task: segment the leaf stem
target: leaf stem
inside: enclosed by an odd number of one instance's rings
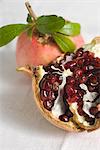
[[[28,11],[30,15],[33,19],[35,21],[37,18],[29,2],[27,1],[26,0],[25,4]]]

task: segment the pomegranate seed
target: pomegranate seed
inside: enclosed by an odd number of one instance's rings
[[[89,115],[85,114],[85,119],[88,123],[89,122],[90,125],[93,125],[95,122],[95,118],[89,117]]]
[[[51,101],[56,99],[55,95],[53,91],[49,91],[48,94],[48,99],[51,100]]]
[[[53,89],[54,91],[58,91],[59,87],[59,83],[58,82],[54,82],[53,85]]]
[[[95,92],[96,88],[94,86],[88,85],[88,88],[89,92]]]
[[[78,90],[77,92],[80,98],[83,98],[84,94],[86,94],[86,91],[82,90]]]
[[[51,74],[51,75],[48,79],[51,84],[52,84],[57,81],[60,85],[62,82],[62,77],[57,74]]]
[[[48,81],[47,82],[46,79],[42,85],[42,89],[44,89],[48,91],[51,91],[52,87],[52,83],[51,85]]]
[[[99,69],[100,69],[100,59],[99,58],[95,58],[95,61],[94,66]]]
[[[83,75],[83,71],[81,69],[76,69],[74,72],[74,76],[75,74],[76,78],[82,76]]]
[[[100,69],[100,63],[96,63],[95,66],[95,68]]]
[[[46,72],[50,72],[51,73],[56,71],[52,68],[51,69],[52,64],[47,65],[49,66],[44,66],[43,68]],[[54,63],[53,66],[55,65]],[[58,70],[59,72],[59,69]]]
[[[91,107],[89,111],[92,115],[96,115],[96,114],[98,111],[97,107]]]
[[[56,80],[57,79],[56,76],[53,76],[50,81],[51,84],[53,84]]]
[[[76,95],[71,98],[68,98],[68,103],[73,103],[78,101],[79,97]]]
[[[94,59],[94,53],[89,51],[89,57]]]
[[[75,90],[71,85],[67,85],[65,88],[67,95],[71,97],[71,95],[72,97],[74,93],[75,95]]]
[[[90,58],[86,58],[85,61],[84,65],[85,64],[87,66],[88,66],[92,63],[91,62]]]
[[[75,56],[77,57],[81,57],[83,54],[83,48],[81,48],[77,50]]]
[[[40,92],[41,100],[45,101],[46,100],[48,99],[48,91],[42,90]]]
[[[59,78],[58,76],[56,81],[60,84],[61,84],[63,79],[60,75]]]
[[[84,112],[81,107],[78,107],[77,112],[78,110],[79,115],[82,116],[84,115]]]
[[[45,89],[48,91],[50,91],[52,88],[52,84],[51,84],[47,81],[44,88]]]
[[[66,79],[66,82],[69,84],[73,84],[71,85],[75,84],[75,80],[74,77],[70,76],[69,75]]]
[[[79,67],[80,66],[84,65],[85,59],[84,58],[80,58],[77,63],[78,63]]]
[[[68,116],[64,114],[62,115],[60,115],[59,118],[61,121],[68,122],[69,120]]]
[[[45,108],[50,111],[51,111],[52,108],[54,104],[54,101],[48,100],[47,101],[43,101],[44,108]]]
[[[94,84],[98,83],[97,82],[97,77],[95,76],[91,76],[90,78],[90,82]]]
[[[95,60],[95,61],[100,64],[100,58],[97,57],[93,59]]]
[[[83,99],[79,99],[77,102],[78,107],[84,108],[83,107]]]
[[[93,75],[94,74],[90,71],[87,72],[89,73],[85,74],[89,77]]]
[[[89,68],[88,66],[83,66],[82,70],[84,71],[82,72],[86,72],[90,69]]]
[[[94,116],[98,119],[100,118],[100,111]]]
[[[88,82],[87,81],[87,77],[85,76],[83,76],[79,79],[80,83],[80,84]]]
[[[69,110],[66,112],[67,117],[69,118],[73,117],[73,113]]]
[[[73,70],[76,65],[76,61],[71,61],[67,63],[64,65],[64,66],[65,69],[69,69],[69,67],[71,71],[72,70],[73,72]]]
[[[85,51],[84,53],[83,51],[83,57],[86,58],[88,57],[89,53],[89,51]]]

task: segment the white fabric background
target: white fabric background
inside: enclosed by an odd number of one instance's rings
[[[16,69],[15,55],[16,39],[8,45],[4,47],[0,48],[0,150],[100,150],[100,131],[95,131],[91,133],[69,133],[64,131],[57,128],[52,125],[42,117],[37,108],[34,102],[31,87],[31,83],[30,79],[26,77],[22,74],[16,72],[15,67]],[[63,16],[68,19],[74,21],[80,22],[82,25],[82,33],[86,41],[89,42],[94,37],[100,35],[100,0],[30,0],[31,3],[37,15],[50,14],[55,14]],[[0,26],[12,23],[24,23],[27,13],[26,9],[24,5],[24,0],[0,0]]]

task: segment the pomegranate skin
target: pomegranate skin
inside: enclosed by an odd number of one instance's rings
[[[51,42],[48,44],[44,44],[44,45],[42,44],[38,41],[36,36],[34,36],[33,35],[32,40],[28,37],[26,33],[22,33],[19,37],[17,42],[16,51],[16,63],[17,67],[28,65],[36,65],[34,66],[41,65],[46,65],[55,59],[62,54],[62,53],[59,48],[56,44],[56,43]],[[83,46],[84,42],[84,41],[81,35],[79,35],[75,37],[70,37],[74,43],[75,43],[77,48],[78,48],[82,46]]]

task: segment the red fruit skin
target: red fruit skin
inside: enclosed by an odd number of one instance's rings
[[[71,37],[71,39],[75,44],[77,49],[78,49],[84,45],[84,40],[82,36],[80,35],[76,35],[78,36]]]
[[[44,44],[44,45],[42,44],[38,41],[36,36],[33,36],[32,40],[28,37],[26,33],[22,33],[19,37],[17,42],[16,51],[16,61],[17,67],[21,67],[27,65],[35,65],[33,66],[42,65],[46,65],[55,59],[63,53],[61,52],[59,47],[55,44],[57,43],[50,42],[49,44]],[[77,48],[81,47],[84,43],[84,41],[81,35],[79,35],[79,36],[71,38],[74,43],[76,44]]]

